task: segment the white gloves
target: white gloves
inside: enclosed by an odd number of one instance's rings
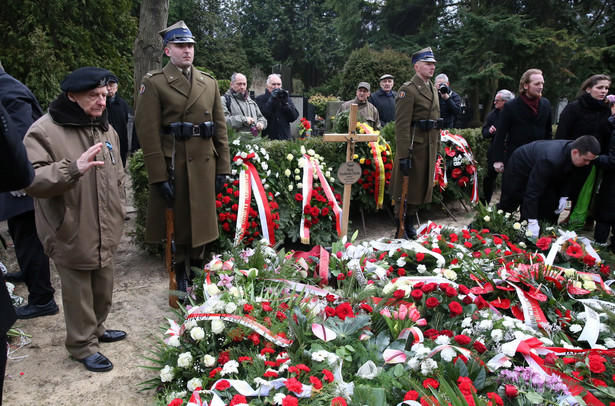
[[[26,196],[26,193],[24,189],[22,189],[15,191],[11,191],[10,194],[15,197],[21,197]]]
[[[537,219],[528,219],[528,230],[532,233],[532,237],[536,239],[539,235],[540,229]]]
[[[559,214],[565,209],[567,201],[567,197],[561,197],[559,200],[558,207],[559,208],[554,211],[555,214]]]

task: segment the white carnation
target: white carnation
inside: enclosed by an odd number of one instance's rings
[[[503,338],[503,331],[500,329],[494,329],[491,333],[491,338],[496,342],[500,342]]]
[[[437,369],[438,365],[436,361],[431,358],[426,358],[421,365],[421,371],[422,375],[427,376],[432,375],[433,371]]]
[[[449,347],[445,347],[440,353],[441,359],[446,362],[451,362],[456,355],[456,351],[453,348]]]
[[[235,360],[230,360],[224,364],[222,370],[220,373],[221,376],[225,376],[230,374],[233,373],[238,373],[238,371],[239,363]]]

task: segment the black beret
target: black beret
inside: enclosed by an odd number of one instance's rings
[[[89,90],[104,86],[108,83],[111,72],[105,69],[96,67],[81,67],[66,76],[62,82],[60,87],[62,91],[71,92],[80,92]]]
[[[111,82],[115,83],[119,83],[119,81],[117,77],[113,74],[110,74],[109,79],[108,77],[108,82],[111,83]]]

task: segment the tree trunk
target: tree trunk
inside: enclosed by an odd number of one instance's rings
[[[163,47],[162,39],[158,33],[162,29],[166,28],[169,11],[169,0],[142,0],[140,10],[139,27],[139,31],[134,44],[133,61],[134,59],[134,101],[136,102],[142,77],[149,71],[155,69],[159,69],[162,67]]]

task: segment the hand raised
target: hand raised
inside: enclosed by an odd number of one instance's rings
[[[104,161],[96,161],[94,160],[97,154],[101,152],[103,145],[102,143],[97,143],[84,152],[76,161],[77,167],[80,173],[84,174],[94,167],[97,166],[104,165]]]

